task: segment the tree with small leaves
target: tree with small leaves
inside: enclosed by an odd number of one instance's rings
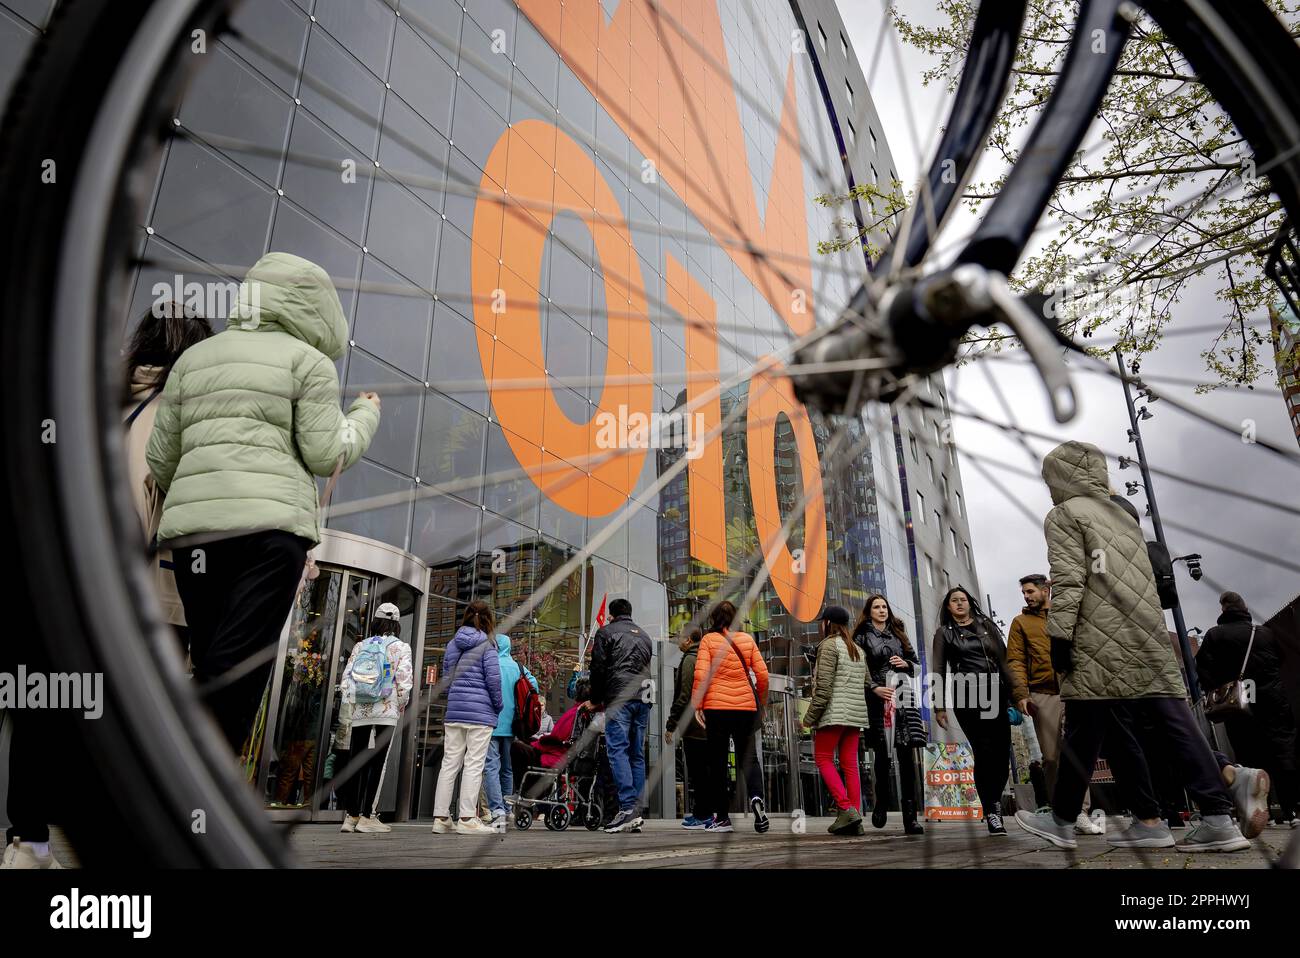
[[[1181,53],[1155,23],[1144,16],[1135,21],[1114,78],[1081,149],[1058,184],[1029,249],[1010,279],[1015,288],[1053,294],[1053,316],[1064,333],[1083,343],[1103,331],[1110,341],[1090,350],[1101,355],[1118,346],[1135,359],[1155,350],[1192,278],[1207,275],[1216,278],[1223,325],[1210,334],[1202,355],[1210,377],[1199,390],[1246,386],[1276,375],[1266,310],[1281,300],[1264,267],[1269,248],[1287,217],[1281,203],[1257,171],[1271,158],[1256,156]],[[986,155],[1003,162],[1001,175],[969,183],[961,198],[974,214],[1002,190],[1008,170],[1019,160],[1027,132],[1047,101],[1064,63],[1077,20],[1078,2],[1030,0],[1007,94],[989,137]],[[903,41],[935,58],[921,79],[956,89],[980,0],[938,0],[938,19],[911,16],[892,4],[889,13]],[[820,245],[823,253],[863,245],[873,259],[880,254],[878,237],[914,200],[896,181],[887,189],[864,183],[848,194],[818,197],[825,206],[857,199],[864,210],[865,229],[837,220],[839,236]],[[964,358],[1014,345],[1015,338],[1000,328],[973,330],[966,338]],[[1264,0],[1293,36],[1300,37],[1300,1]]]

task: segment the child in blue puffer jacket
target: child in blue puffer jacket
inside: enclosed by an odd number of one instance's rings
[[[501,677],[503,705],[487,751],[484,778],[484,788],[495,828],[499,829],[505,826],[507,811],[505,797],[513,794],[514,789],[511,747],[514,737],[514,723],[516,711],[515,688],[521,675],[525,676],[535,692],[540,692],[537,680],[528,669],[516,661],[511,654],[511,640],[507,635],[497,634],[496,641]]]

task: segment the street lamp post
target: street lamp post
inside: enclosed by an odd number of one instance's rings
[[[1140,429],[1139,418],[1131,392],[1129,379],[1120,350],[1116,347],[1115,352],[1125,396],[1130,423],[1130,435],[1136,447],[1138,462],[1147,496],[1150,515],[1157,542],[1168,551]],[[1199,702],[1201,695],[1188,635],[1180,603],[1174,605],[1172,612],[1183,660],[1185,677],[1193,702]],[[1151,418],[1144,406],[1142,418]]]

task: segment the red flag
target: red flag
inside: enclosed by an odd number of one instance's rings
[[[595,618],[595,623],[599,629],[606,624],[607,620],[606,601],[607,603],[607,593],[604,593],[601,604]]]

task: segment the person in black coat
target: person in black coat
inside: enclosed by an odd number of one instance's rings
[[[913,677],[920,660],[908,638],[902,621],[895,616],[886,598],[880,594],[873,594],[866,602],[853,633],[853,640],[866,652],[868,669],[875,685],[894,687],[890,680],[894,672]],[[885,702],[877,695],[866,694],[870,726],[866,740],[874,750],[873,773],[874,798],[871,824],[877,828],[885,827],[891,791],[892,766],[884,729]],[[900,806],[906,834],[922,834],[924,830],[917,820],[916,767],[914,749],[906,745],[905,731],[895,711],[894,750],[898,757],[901,788]]]
[[[1300,778],[1297,755],[1297,727],[1290,709],[1281,673],[1281,655],[1276,639],[1266,627],[1253,627],[1250,613],[1240,594],[1229,591],[1220,596],[1222,613],[1217,620],[1218,624],[1207,632],[1196,656],[1196,667],[1203,693],[1240,678],[1245,660],[1244,679],[1255,687],[1249,715],[1231,718],[1223,723],[1238,764],[1264,769],[1273,780],[1280,806],[1279,822],[1293,822],[1300,807]]]

